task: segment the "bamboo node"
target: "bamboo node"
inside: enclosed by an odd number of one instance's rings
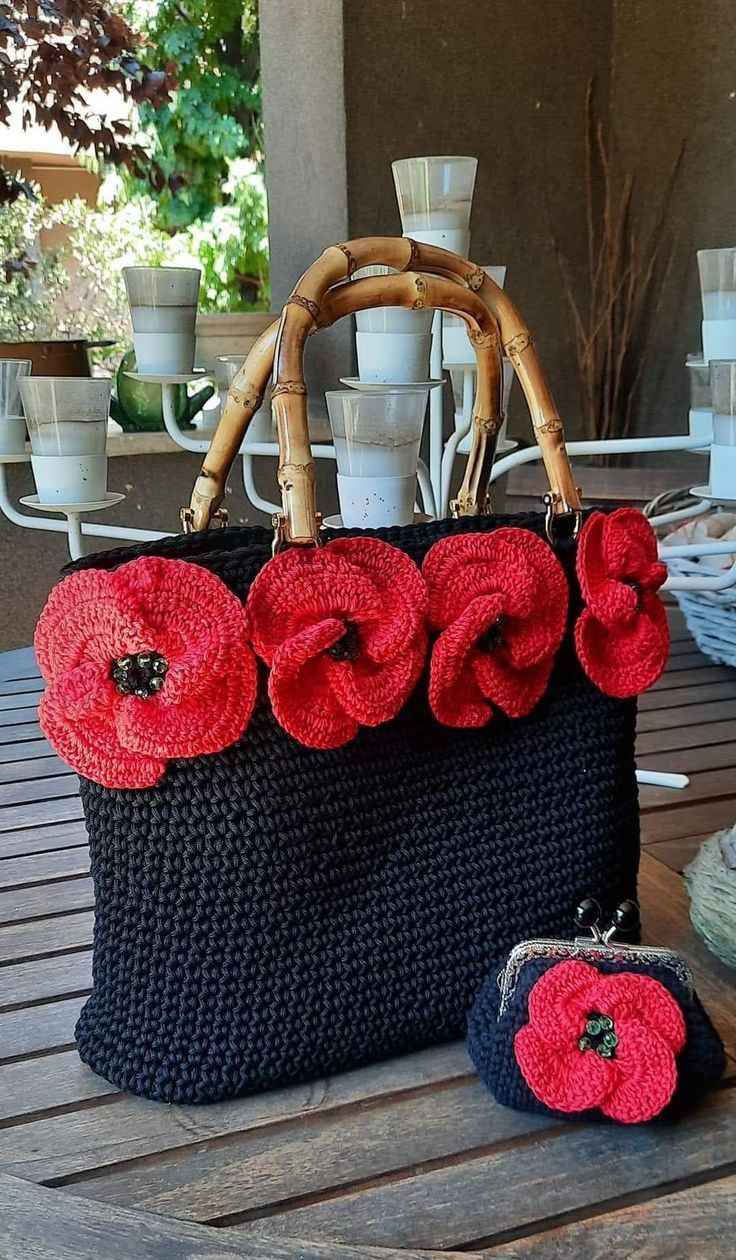
[[[518,363],[523,352],[534,345],[530,332],[518,333],[505,344],[504,349],[506,354],[514,363]]]
[[[347,261],[347,278],[350,278],[355,272],[357,268],[357,261],[347,245],[341,243],[336,246],[345,256]]]
[[[477,414],[473,414],[472,419],[472,427],[487,435],[494,436],[500,430],[502,423],[502,416],[495,416],[485,417]]]
[[[476,266],[466,277],[466,282],[467,286],[472,292],[476,292],[480,290],[487,277],[482,267]]]
[[[486,331],[478,327],[474,327],[471,325],[467,327],[467,334],[471,344],[479,348],[487,348],[494,349],[498,344],[498,336],[496,330]]]
[[[272,390],[271,395],[271,399],[284,395],[307,395],[307,388],[304,381],[294,380],[285,380],[276,384]]]
[[[419,257],[419,246],[417,242],[410,238],[406,238],[410,249],[408,260],[402,270],[405,271],[410,271],[416,268]]]
[[[318,304],[310,299],[297,293],[292,293],[287,300],[286,305],[295,304],[308,311],[315,323],[318,319],[320,314],[320,308]]]
[[[426,281],[422,275],[416,275],[414,278],[414,283],[417,294],[417,296],[413,302],[411,309],[416,310],[425,308],[428,289]]]
[[[257,409],[262,401],[263,395],[256,393],[252,396],[245,390],[237,388],[235,385],[231,385],[228,392],[228,398],[232,400],[240,407],[254,411]]]
[[[535,431],[539,433],[551,434],[563,432],[563,425],[561,419],[557,417],[553,417],[544,421],[540,424],[534,424]]]

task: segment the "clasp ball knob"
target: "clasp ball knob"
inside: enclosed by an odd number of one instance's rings
[[[599,903],[593,898],[588,897],[581,900],[574,910],[574,922],[577,927],[584,929],[588,929],[594,926],[599,922],[601,915],[601,908]]]
[[[638,904],[634,900],[627,899],[618,905],[615,910],[612,918],[613,926],[618,930],[626,932],[630,932],[639,928],[640,924],[640,912]]]

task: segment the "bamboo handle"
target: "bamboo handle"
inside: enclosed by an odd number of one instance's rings
[[[406,273],[362,280],[330,290],[325,296],[314,332],[355,311],[381,305],[430,308],[441,306],[465,318],[478,366],[473,418],[473,440],[463,483],[456,501],[460,515],[474,515],[483,510],[499,430],[501,426],[502,369],[498,329],[485,304],[477,296],[458,285],[435,277]],[[221,418],[193,490],[190,507],[182,514],[188,529],[206,530],[224,496],[226,479],[254,412],[260,407],[272,368],[277,341],[284,314],[259,337],[232,383]],[[313,485],[314,469],[306,430],[296,441],[286,421],[287,406],[277,398],[302,399],[306,422],[306,391],[302,381],[289,381],[279,394],[272,395],[281,451],[280,480],[284,497],[295,503],[304,498],[311,506],[311,523],[306,526],[310,508],[289,529],[290,540],[308,541],[314,537],[316,528]]]
[[[252,415],[262,400],[274,355],[276,364],[276,388],[284,398],[304,380],[288,375],[295,356],[298,363],[307,334],[317,325],[326,326],[330,288],[353,275],[358,267],[380,263],[404,271],[412,266],[451,279],[478,295],[499,322],[504,350],[514,365],[530,409],[535,434],[541,450],[551,490],[552,513],[559,514],[579,508],[580,502],[564,444],[563,430],[529,332],[509,297],[477,266],[439,247],[417,243],[410,239],[376,237],[329,247],[301,278],[278,323],[274,323],[259,339],[232,385],[221,421],[193,491],[189,518],[192,529],[207,529],[213,512],[223,498],[227,475]],[[463,489],[467,490],[474,457],[470,458]],[[305,422],[299,425],[305,438]],[[296,452],[290,443],[288,455]]]

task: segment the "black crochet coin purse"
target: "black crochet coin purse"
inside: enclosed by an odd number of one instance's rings
[[[694,990],[691,971],[683,956],[664,948],[624,944],[615,936],[635,933],[639,925],[638,906],[629,900],[619,906],[608,929],[600,930],[600,906],[589,897],[576,908],[577,928],[590,929],[591,935],[573,940],[524,940],[511,951],[502,967],[482,984],[468,1020],[468,1050],[480,1076],[497,1101],[515,1109],[576,1118],[605,1118],[630,1125],[677,1114],[685,1103],[719,1079],[726,1065],[723,1046]]]

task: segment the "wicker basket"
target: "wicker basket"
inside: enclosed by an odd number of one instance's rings
[[[682,611],[687,627],[701,652],[716,663],[736,666],[736,586],[720,591],[671,591]],[[710,572],[715,576],[724,569],[709,566],[705,557],[701,560],[697,558],[678,558],[668,562],[669,575],[697,576],[701,577]],[[682,491],[660,496],[647,506],[646,514],[650,516],[684,507],[695,502],[686,492]],[[713,517],[718,513],[705,511],[702,518]],[[671,534],[662,540],[666,547]],[[736,541],[733,549],[736,555]],[[710,541],[716,541],[715,535]]]

